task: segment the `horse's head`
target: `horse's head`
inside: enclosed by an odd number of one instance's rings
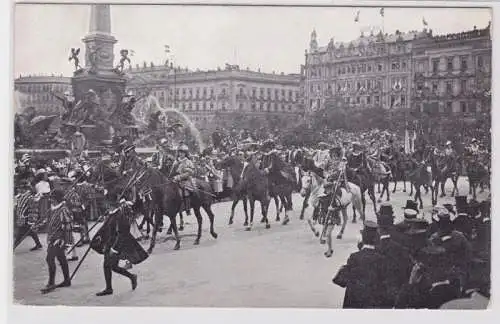
[[[307,172],[302,176],[301,181],[302,185],[300,191],[300,195],[303,197],[305,197],[307,193],[307,192],[311,190],[313,178],[310,172]]]

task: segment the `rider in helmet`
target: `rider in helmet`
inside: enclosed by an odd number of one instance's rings
[[[196,185],[194,182],[192,177],[194,173],[195,169],[194,165],[189,158],[189,150],[186,144],[180,144],[177,149],[178,159],[173,167],[175,176],[174,176],[173,180],[179,184],[182,191],[182,195],[185,200],[186,211],[190,211],[189,200],[187,198],[191,196],[195,191]]]

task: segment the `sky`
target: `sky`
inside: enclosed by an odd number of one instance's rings
[[[319,45],[326,45],[331,37],[336,41],[349,41],[358,37],[362,30],[369,30],[372,26],[384,28],[385,32],[392,33],[396,31],[423,30],[423,17],[435,34],[443,34],[467,30],[486,27],[491,18],[490,9],[438,8],[385,8],[383,20],[379,12],[380,8],[331,7],[327,8],[295,7],[249,7],[138,5],[111,5],[111,23],[112,33],[118,41],[115,47],[115,60],[119,60],[119,49],[133,49],[132,65],[152,62],[157,66],[168,58],[178,66],[204,70],[224,67],[225,63],[237,64],[242,68],[259,69],[263,72],[290,73],[300,73],[300,65],[304,63],[304,52],[308,47],[311,31],[316,28]],[[14,76],[33,74],[56,74],[71,75],[74,65],[68,61],[70,49],[77,46],[83,49],[79,59],[84,59],[82,38],[88,32],[90,5],[36,4],[17,4],[14,10]],[[165,53],[163,45],[170,45],[171,54]],[[358,24],[353,21],[358,9],[360,11]]]

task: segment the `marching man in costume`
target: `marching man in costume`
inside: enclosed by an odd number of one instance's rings
[[[110,211],[104,223],[92,240],[91,247],[97,252],[104,255],[104,264],[103,264],[106,287],[104,290],[95,294],[98,296],[113,295],[112,280],[112,272],[120,274],[130,279],[132,288],[134,291],[137,286],[137,275],[131,273],[118,265],[120,260],[127,260],[133,264],[138,264],[147,259],[148,255],[130,233],[130,224],[134,219],[134,215],[131,209],[131,203],[123,199],[118,202],[116,193],[109,194],[110,202],[115,208]]]
[[[71,281],[69,272],[69,268],[65,253],[65,248],[68,242],[68,231],[70,230],[71,222],[71,213],[65,204],[64,197],[64,192],[60,190],[54,190],[52,196],[54,203],[50,209],[47,228],[47,254],[46,261],[48,265],[49,273],[49,278],[47,286],[42,289],[42,293],[47,293],[59,287],[67,287],[71,286]],[[56,258],[58,260],[61,267],[64,278],[63,282],[55,286],[56,267],[55,260]]]

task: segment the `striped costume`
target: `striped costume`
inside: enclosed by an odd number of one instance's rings
[[[79,196],[81,200],[84,207],[83,213],[84,215],[84,219],[94,221],[98,219],[99,215],[97,200],[100,197],[97,192],[93,184],[89,183],[85,181],[81,183],[79,183],[74,187]]]
[[[73,238],[71,229],[72,215],[69,209],[64,202],[50,208],[47,230],[47,242],[48,246],[52,246],[59,245],[57,246],[71,245],[73,242]]]

